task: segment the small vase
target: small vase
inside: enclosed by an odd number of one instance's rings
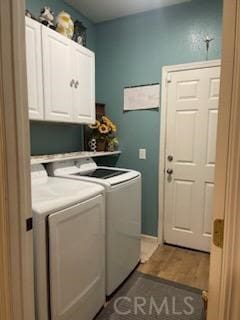
[[[99,140],[101,141],[97,141],[97,151],[105,151],[106,149],[106,141],[104,140]]]
[[[91,151],[96,152],[97,144],[96,140],[97,139],[93,138],[88,142],[89,147]]]

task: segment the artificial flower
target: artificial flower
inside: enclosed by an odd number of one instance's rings
[[[89,128],[94,129],[98,129],[100,125],[100,121],[96,120],[97,121],[93,124],[89,125]]]
[[[102,120],[106,125],[110,126],[112,123],[112,121],[106,116],[102,116]]]
[[[108,131],[116,132],[117,130],[116,126],[107,116],[103,116],[102,119],[103,122],[108,126],[110,130]]]
[[[115,133],[117,130],[117,128],[115,124],[111,123],[110,127],[111,131]]]
[[[102,134],[107,134],[109,131],[109,129],[107,125],[105,124],[101,124],[98,129],[100,130],[98,131]]]

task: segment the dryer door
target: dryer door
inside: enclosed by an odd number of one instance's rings
[[[105,216],[104,197],[100,195],[69,209],[64,210],[49,216],[49,252],[51,315],[51,320],[88,320],[92,319],[103,305],[105,301]]]

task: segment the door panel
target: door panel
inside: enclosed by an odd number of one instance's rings
[[[198,91],[199,81],[197,80],[193,81],[179,81],[177,87],[177,99],[180,100],[190,100],[197,99],[198,93]]]
[[[191,181],[175,180],[174,193],[174,202],[173,200],[174,209],[173,207],[174,221],[175,221],[174,226],[175,229],[183,230],[187,230],[191,232],[191,224],[192,226],[190,213],[192,210],[192,196],[194,184],[195,183]]]
[[[72,73],[71,41],[49,28],[43,27],[42,33],[43,53],[43,62],[44,84],[45,112],[46,110],[45,119],[48,120],[68,122],[73,120],[72,113],[73,94],[72,83],[73,78]]]
[[[204,235],[208,235],[211,236],[212,222],[212,216],[213,204],[213,200],[214,184],[212,183],[206,182],[205,185],[205,189],[204,208],[204,217],[203,222],[204,220],[203,227],[203,231],[202,231]]]
[[[196,111],[177,111],[176,114],[176,125],[175,136],[176,144],[175,157],[175,161],[181,163],[194,163],[194,142],[195,138],[196,118]],[[182,141],[184,141],[187,143],[182,144]]]
[[[95,123],[95,58],[94,53],[81,46],[77,45],[73,47],[73,54],[75,63],[74,68],[76,82],[74,87],[73,94],[73,116],[75,122],[84,123]]]
[[[49,240],[50,280],[51,311],[52,320],[90,320],[95,316],[104,303],[105,297],[105,232],[104,201],[103,196],[98,196],[71,209],[53,214],[49,217]]]
[[[218,78],[214,79],[214,78],[210,80],[210,98],[214,99],[214,98],[218,100],[220,88],[220,79]]]
[[[215,164],[216,152],[216,148],[217,130],[218,110],[209,110],[208,117],[208,132],[207,151],[207,158],[206,165],[209,166],[214,166]]]
[[[165,211],[164,236],[166,242],[200,250],[209,251],[210,247],[210,236],[212,225],[212,200],[214,184],[215,155],[218,107],[218,97],[220,80],[220,67],[179,71],[171,74],[171,80],[168,86],[167,124],[166,129],[166,169],[170,169],[169,173],[165,172]],[[169,155],[173,155],[173,161],[168,160]]]
[[[27,73],[28,101],[29,115],[30,119],[43,120],[44,116],[43,107],[43,90],[42,67],[42,63],[41,50],[42,52],[41,43],[41,24],[40,24],[32,19],[26,17],[26,26],[25,30],[26,44],[26,51]]]

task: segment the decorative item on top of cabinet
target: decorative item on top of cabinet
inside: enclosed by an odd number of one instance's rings
[[[54,30],[56,29],[54,23],[53,24],[54,18],[54,12],[52,11],[50,7],[45,6],[45,7],[41,9],[41,16],[40,14],[39,19],[40,23],[41,23],[47,27],[48,27]]]
[[[58,15],[56,20],[57,24],[57,26],[56,31],[70,39],[72,39],[74,31],[74,25],[72,20],[70,14],[66,13],[65,11],[61,11]]]
[[[25,11],[25,16],[32,19],[36,21],[38,21],[36,17],[27,9]]]
[[[79,21],[77,19],[74,23],[74,31],[73,40],[79,44],[85,46],[86,48],[86,32],[87,28]]]

